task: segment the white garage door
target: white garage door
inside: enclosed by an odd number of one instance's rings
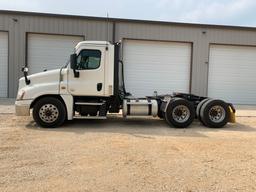
[[[237,104],[256,104],[256,87],[255,89],[256,81],[256,47],[234,46],[212,45],[210,48],[209,74],[208,87],[208,96],[216,98],[220,98],[232,103]]]
[[[153,95],[154,91],[158,91],[158,94],[163,94],[175,92],[189,92],[190,73],[191,55],[191,43],[185,43],[161,42],[154,41],[124,40],[123,54],[124,66],[125,83],[127,91],[131,93],[136,97],[149,96]]]
[[[6,32],[0,32],[0,97],[7,97],[8,95],[8,60],[8,33]]]
[[[28,36],[28,59],[29,73],[32,74],[37,72],[41,72],[46,69],[48,70],[52,69],[56,69],[59,68],[64,65],[69,58],[70,54],[73,53],[74,48],[77,43],[83,40],[83,38],[81,37],[75,36],[53,35],[30,34]]]

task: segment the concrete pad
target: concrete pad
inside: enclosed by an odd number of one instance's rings
[[[10,113],[15,113],[15,106],[14,108],[15,99],[13,98],[0,98],[0,113],[4,114],[5,113],[9,114]]]
[[[256,191],[256,141],[256,117],[237,117],[237,124],[230,124],[220,129],[213,129],[205,127],[196,120],[188,129],[176,129],[166,124],[163,120],[148,118],[124,119],[117,117],[113,117],[106,120],[78,120],[67,122],[61,127],[54,129],[44,129],[37,126],[31,117],[18,117],[13,114],[0,114],[0,191],[11,192],[28,192],[35,191],[39,192],[52,191],[87,191],[100,192],[104,191],[135,192],[154,192],[182,191],[190,192],[194,191],[251,192]]]
[[[235,105],[236,111],[236,116],[246,117],[247,116],[249,117],[256,116],[256,105],[251,106],[245,105]]]

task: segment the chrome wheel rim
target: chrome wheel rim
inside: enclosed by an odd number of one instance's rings
[[[57,120],[59,115],[59,111],[57,107],[55,105],[51,104],[46,104],[42,106],[39,110],[39,115],[40,119],[46,123],[51,123]]]
[[[179,123],[183,123],[187,121],[189,119],[190,115],[190,111],[187,106],[183,105],[180,105],[176,106],[173,110],[172,115],[174,120]]]
[[[209,111],[209,117],[211,121],[215,123],[219,123],[223,121],[225,119],[226,115],[226,113],[223,107],[218,105],[211,107]]]

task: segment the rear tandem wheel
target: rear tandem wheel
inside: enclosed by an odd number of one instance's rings
[[[230,117],[229,106],[228,104],[221,100],[209,100],[203,104],[200,110],[200,118],[204,125],[208,127],[215,128],[220,128],[225,126],[228,122]]]
[[[167,123],[171,126],[172,125],[177,128],[185,128],[189,126],[193,121],[195,117],[195,111],[194,107],[192,103],[184,99],[180,98],[175,98],[171,100],[168,105],[165,114],[165,119]]]

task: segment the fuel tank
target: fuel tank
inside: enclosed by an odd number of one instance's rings
[[[142,98],[144,99],[124,99],[123,102],[123,115],[124,117],[131,116],[151,116],[156,117],[158,112],[158,104],[156,100],[152,99]]]

